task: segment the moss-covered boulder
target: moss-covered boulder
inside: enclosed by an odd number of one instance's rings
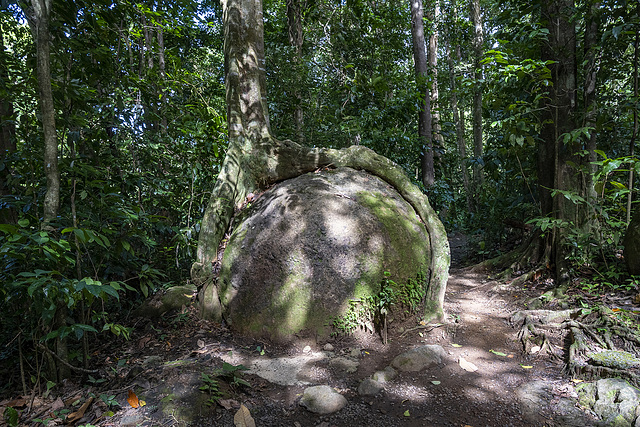
[[[429,235],[412,206],[384,181],[367,173],[346,167],[303,175],[280,183],[263,194],[238,218],[224,253],[217,287],[224,317],[234,329],[250,335],[283,339],[305,328],[324,335],[330,318],[346,313],[350,301],[378,293],[386,271],[390,274],[389,279],[403,284],[429,269],[431,253]]]

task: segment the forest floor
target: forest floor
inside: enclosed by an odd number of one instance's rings
[[[389,343],[383,345],[378,335],[365,333],[318,342],[313,337],[299,336],[286,346],[248,339],[234,334],[225,327],[199,320],[191,309],[159,320],[136,319],[130,341],[107,341],[92,356],[91,364],[101,372],[86,378],[83,385],[70,381],[54,388],[48,399],[29,397],[32,409],[29,417],[23,414],[22,420],[43,419],[54,425],[92,396],[96,397],[75,425],[123,426],[168,426],[197,425],[234,426],[234,417],[242,403],[248,410],[258,426],[536,426],[581,425],[567,422],[567,413],[556,404],[563,398],[574,396],[573,382],[563,374],[564,361],[539,354],[525,354],[517,337],[518,330],[509,323],[512,313],[525,307],[525,302],[545,292],[544,282],[519,288],[489,280],[487,274],[454,267],[465,242],[454,236],[451,241],[454,258],[446,295],[446,323],[428,326],[418,324],[415,318],[390,323]],[[358,395],[359,382],[388,366],[397,355],[410,348],[425,344],[438,344],[444,348],[446,356],[441,365],[418,372],[402,372],[374,396]],[[315,415],[298,404],[306,386],[328,384],[347,398],[348,405],[334,414]],[[544,402],[537,402],[533,412],[524,405],[520,391],[521,386],[543,380],[550,390]],[[226,361],[228,367],[241,365],[252,368],[249,372],[221,370]],[[461,365],[462,359],[478,368],[473,373]],[[208,374],[213,381],[204,380],[201,374]]]

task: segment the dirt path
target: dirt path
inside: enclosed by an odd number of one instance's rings
[[[556,384],[568,383],[559,376],[561,366],[546,359],[531,359],[522,355],[516,335],[508,320],[520,296],[515,289],[498,290],[495,283],[486,282],[481,275],[462,270],[453,270],[446,295],[447,324],[415,330],[416,322],[392,322],[390,330],[391,341],[384,346],[377,335],[363,334],[358,341],[352,337],[320,342],[308,337],[298,337],[291,345],[280,347],[235,336],[227,330],[204,323],[186,322],[178,327],[147,328],[124,350],[128,361],[119,374],[123,390],[116,397],[123,407],[115,416],[95,423],[99,425],[201,425],[234,426],[233,417],[241,402],[249,409],[258,426],[510,426],[561,425],[541,407],[536,421],[524,416],[517,392],[518,386],[541,378]],[[410,348],[424,344],[438,344],[444,348],[446,356],[441,365],[420,372],[401,373],[374,396],[360,396],[357,390],[361,381],[389,365],[395,356]],[[203,384],[201,375],[220,367],[224,361],[253,368],[243,376],[253,387],[220,388],[225,394],[221,405],[206,406],[206,396],[199,389]],[[326,384],[336,389],[348,399],[348,405],[338,412],[328,415],[315,415],[298,404],[306,386]],[[135,389],[147,403],[146,407],[135,409],[126,404],[124,389]],[[474,373],[460,367],[461,358],[478,367]]]

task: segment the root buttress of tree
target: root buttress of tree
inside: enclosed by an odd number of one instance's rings
[[[607,307],[603,306],[591,309],[578,308],[559,311],[549,310],[528,310],[516,312],[511,319],[513,324],[520,327],[518,337],[526,354],[548,354],[565,361],[565,368],[568,375],[585,379],[608,377],[620,377],[626,379],[636,386],[640,386],[640,377],[637,371],[639,365],[637,361],[603,363],[593,356],[606,351],[627,352],[637,356],[640,346],[640,332],[636,326],[638,314],[627,312],[615,312]],[[561,344],[553,344],[558,342],[559,337]]]
[[[427,291],[425,312],[431,318],[444,319],[444,314],[442,310],[450,260],[449,245],[444,227],[424,194],[411,182],[404,171],[392,161],[363,146],[353,146],[339,150],[308,148],[288,140],[281,141],[268,137],[255,147],[244,150],[240,144],[230,147],[203,219],[199,242],[197,262],[192,266],[192,277],[201,282],[211,279],[211,264],[216,260],[218,247],[229,227],[236,207],[242,205],[249,193],[262,191],[272,184],[325,167],[348,167],[365,171],[380,178],[396,189],[414,209],[427,229],[430,239],[432,257],[429,264],[429,286]]]

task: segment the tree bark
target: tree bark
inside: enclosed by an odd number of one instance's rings
[[[475,190],[477,192],[484,180],[482,160],[483,152],[483,127],[482,114],[483,70],[482,63],[484,36],[481,10],[479,0],[471,0],[471,19],[474,29],[473,41],[474,63],[474,81],[475,79],[473,98],[473,128],[474,150],[473,178]]]
[[[435,183],[435,177],[433,141],[431,109],[431,98],[428,85],[428,66],[425,41],[423,15],[424,14],[422,0],[410,0],[411,12],[413,53],[415,66],[416,81],[421,101],[418,113],[418,133],[422,148],[421,166],[422,168],[422,182],[427,189]]]
[[[409,180],[402,169],[389,160],[362,146],[356,146],[341,150],[307,148],[291,141],[280,141],[271,136],[265,93],[265,80],[262,11],[262,0],[224,0],[222,4],[225,27],[225,59],[227,114],[229,138],[229,147],[202,221],[196,260],[192,267],[192,277],[206,289],[217,292],[212,284],[213,264],[217,259],[219,245],[228,229],[236,206],[241,205],[249,193],[263,189],[276,182],[294,177],[327,165],[352,167],[377,175],[397,189],[404,198],[412,205],[425,224],[430,236],[433,257],[430,261],[429,281],[425,318],[440,318],[444,316],[443,303],[449,264],[449,250],[445,230],[426,198]]]
[[[37,76],[44,140],[44,163],[47,186],[43,206],[43,220],[41,225],[43,229],[49,228],[49,224],[57,218],[60,204],[60,175],[58,167],[58,148],[55,118],[55,109],[51,87],[50,54],[50,36],[49,23],[52,0],[31,0],[31,7],[25,12],[36,41],[37,63]]]
[[[469,212],[473,212],[474,208],[472,198],[469,175],[467,167],[467,161],[466,144],[463,125],[458,105],[457,94],[457,89],[455,68],[452,54],[448,42],[446,48],[446,54],[449,71],[450,92],[451,106],[454,124],[456,131],[456,139],[458,151],[460,159],[460,167],[463,180],[463,188],[466,196],[467,208]]]
[[[551,189],[574,191],[581,188],[579,173],[575,166],[581,163],[578,153],[581,148],[579,138],[570,137],[575,127],[576,97],[576,54],[575,25],[571,19],[574,9],[572,0],[556,0],[549,3],[543,3],[542,16],[549,31],[548,43],[543,46],[542,53],[543,60],[554,61],[548,65],[551,71],[553,85],[549,88],[548,99],[545,108],[544,125],[541,132],[542,141],[539,146],[538,168],[539,190],[542,214],[553,218],[556,222],[553,232],[547,236],[547,245],[551,252],[551,259],[555,263],[556,281],[560,285],[568,280],[567,243],[568,226],[558,226],[561,222],[579,225],[579,214],[577,205],[562,195],[551,197]]]
[[[15,119],[13,105],[10,99],[6,98],[0,98],[0,163],[4,166],[0,172],[0,196],[5,196],[11,194],[11,189],[9,183],[11,176],[11,171],[7,162],[10,155],[16,150],[15,131],[14,121]],[[15,223],[17,220],[14,209],[3,207],[0,207],[0,223]],[[8,82],[8,69],[0,64],[0,82]],[[4,45],[3,39],[0,35],[0,61],[7,55]],[[7,87],[2,87],[2,93],[8,94],[10,93]],[[2,65],[7,63],[5,61],[1,61]]]
[[[439,30],[438,30],[440,15],[440,5],[439,0],[434,0],[433,7],[433,13],[429,13],[429,19],[432,23],[432,29],[429,36],[428,53],[429,68],[431,79],[431,89],[430,106],[432,126],[432,135],[434,151],[434,163],[439,161],[439,151],[444,145],[444,138],[441,132],[440,117],[438,110],[439,106],[438,69],[438,50]],[[436,165],[434,164],[434,176]]]
[[[302,106],[302,98],[300,90],[302,83],[300,76],[302,61],[303,33],[302,18],[302,10],[301,0],[287,0],[287,21],[290,45],[295,48],[295,54],[294,58],[295,66],[295,78],[293,92],[294,104],[295,102],[294,117],[298,141],[301,145],[305,143],[304,124],[304,114]]]
[[[637,101],[639,93],[638,58],[639,56],[640,28],[637,28],[635,33],[634,46],[633,75],[633,99]],[[632,206],[634,190],[634,167],[631,167],[629,171],[628,187],[629,191],[627,199],[627,211],[626,220],[628,226],[631,221]],[[632,157],[635,155],[635,146],[639,128],[638,111],[637,105],[633,110],[633,132],[629,144],[629,156]]]

